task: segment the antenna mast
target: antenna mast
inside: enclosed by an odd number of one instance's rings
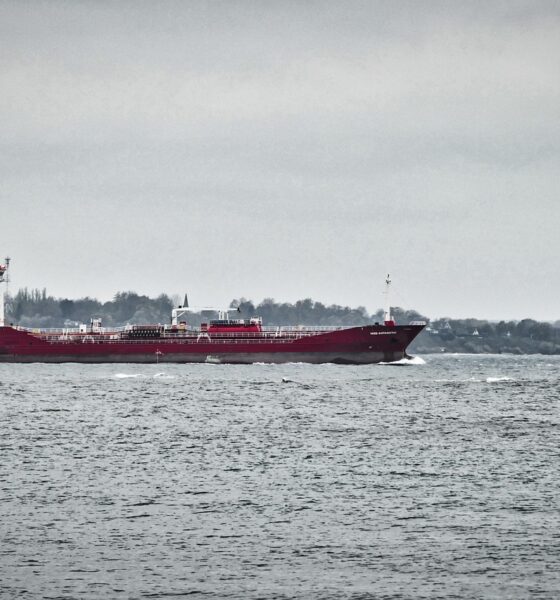
[[[384,293],[385,297],[385,301],[384,318],[385,325],[392,326],[395,324],[391,316],[390,298],[389,296],[391,281],[390,276],[388,273],[385,281],[386,285],[385,291]]]
[[[0,264],[0,284],[5,282],[5,291],[0,290],[0,326],[5,326],[5,297],[8,294],[9,274],[10,257],[6,257],[4,265]]]

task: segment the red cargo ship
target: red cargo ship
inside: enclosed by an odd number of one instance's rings
[[[191,329],[185,322],[178,322],[178,318],[190,309],[186,306],[173,309],[171,325],[135,325],[109,329],[101,327],[101,319],[93,319],[88,327],[83,325],[76,329],[38,330],[0,324],[0,362],[44,362],[55,363],[70,362],[93,363],[189,363],[199,362],[245,364],[258,362],[273,363],[300,362],[315,363],[362,364],[397,361],[406,357],[406,348],[425,326],[424,322],[414,322],[408,325],[398,325],[391,319],[389,307],[385,310],[385,323],[352,327],[264,327],[259,316],[248,319],[230,319],[226,311],[220,311],[220,318]]]

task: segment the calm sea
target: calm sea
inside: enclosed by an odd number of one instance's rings
[[[560,357],[428,355],[405,366],[263,365],[0,365],[0,595],[1,599],[212,598],[560,598]]]

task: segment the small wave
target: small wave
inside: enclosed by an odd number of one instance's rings
[[[505,376],[501,377],[487,377],[486,380],[487,383],[493,383],[509,381],[513,381],[513,379],[509,377]]]
[[[503,376],[501,377],[488,377],[484,379],[477,378],[473,377],[466,379],[452,379],[446,378],[433,380],[437,383],[452,384],[452,385],[463,384],[469,384],[474,383],[478,384],[483,383],[501,383],[506,382],[515,381],[512,377]]]
[[[436,379],[435,382],[438,383],[450,383],[454,384],[463,383],[481,383],[483,380],[475,378],[476,377],[469,377],[471,378],[463,379],[451,379],[447,378],[441,379]]]
[[[172,379],[175,377],[162,372],[161,373],[157,373],[153,375],[153,378]]]
[[[283,376],[281,382],[284,384],[293,384],[298,386],[303,389],[312,389],[312,386],[306,383],[288,378]]]
[[[122,373],[118,373],[114,375],[114,378],[120,379],[129,378],[136,378],[141,377],[144,375],[142,374],[130,374]]]
[[[439,353],[431,353],[439,356],[460,357],[465,357],[488,358],[500,358],[518,356],[510,353],[494,353],[460,352],[443,352]]]

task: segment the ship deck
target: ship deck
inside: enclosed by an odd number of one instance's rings
[[[238,343],[266,343],[273,342],[277,343],[288,342],[317,335],[349,329],[349,327],[337,326],[303,326],[263,327],[260,332],[210,332],[199,329],[191,329],[181,332],[162,331],[160,335],[153,335],[134,337],[127,336],[131,331],[128,327],[110,328],[101,328],[96,331],[83,332],[76,329],[36,329],[17,327],[13,329],[27,333],[43,341],[58,344],[71,343],[137,344],[156,343],[161,344],[170,343],[175,344],[182,343],[187,344],[208,341],[227,344]]]

